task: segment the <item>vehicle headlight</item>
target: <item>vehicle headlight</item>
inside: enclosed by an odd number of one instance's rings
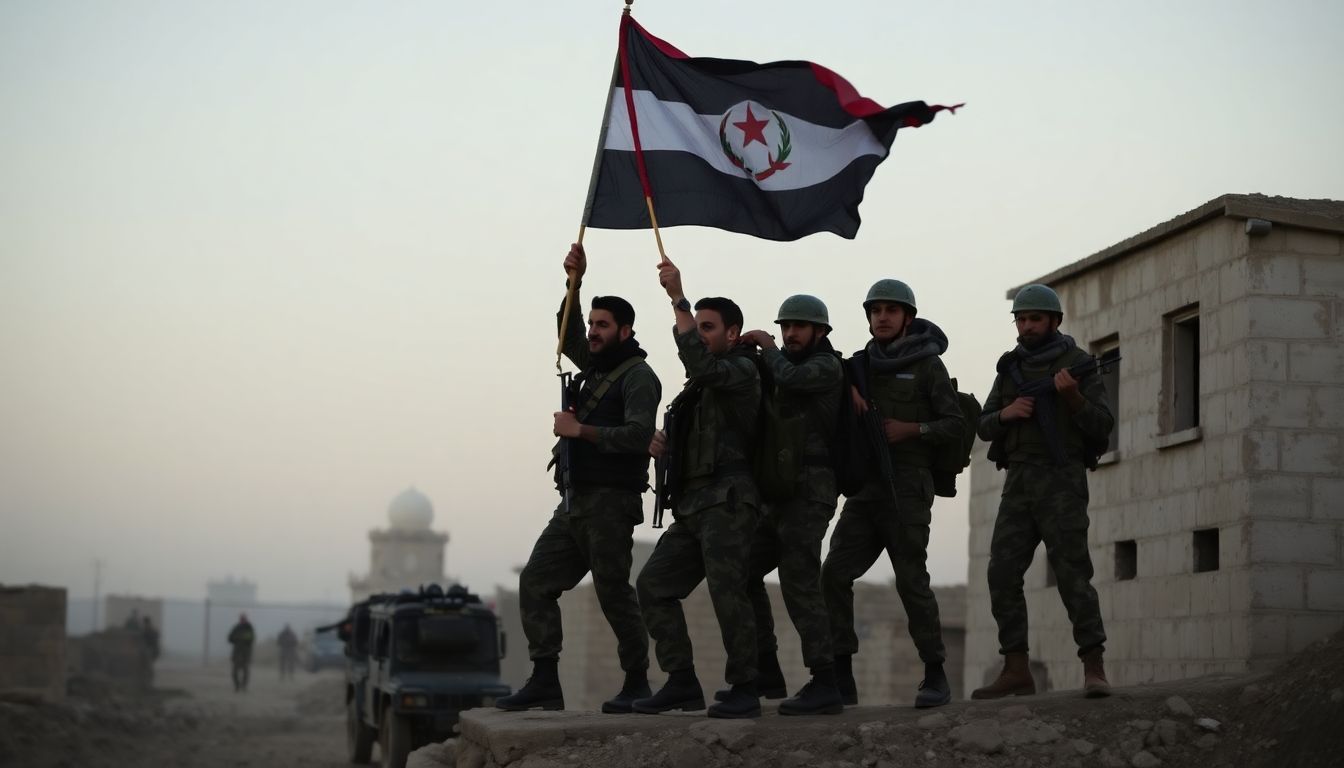
[[[401,706],[408,709],[423,708],[428,708],[430,705],[430,698],[427,694],[421,693],[403,693],[400,697]]]

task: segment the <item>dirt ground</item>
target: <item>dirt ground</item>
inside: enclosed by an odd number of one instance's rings
[[[243,768],[247,766],[295,766],[299,768],[345,768],[342,672],[333,669],[314,674],[298,671],[292,681],[279,682],[276,667],[255,667],[248,692],[234,693],[226,665],[203,667],[197,663],[160,661],[155,670],[155,692],[142,696],[122,695],[76,680],[69,700],[59,705],[0,702],[0,766],[30,768],[120,768],[170,766],[189,768]]]
[[[461,737],[455,741],[452,760],[464,768],[624,768],[742,768],[750,765],[777,768],[969,768],[1058,766],[1062,768],[1157,768],[1161,766],[1212,768],[1333,768],[1344,765],[1344,632],[1314,645],[1268,675],[1217,676],[1120,688],[1109,699],[1085,700],[1078,691],[1060,691],[993,702],[958,701],[933,711],[898,707],[858,706],[832,717],[780,718],[771,702],[761,719],[716,722],[699,713],[607,716],[576,712],[509,713],[477,710],[464,714]]]

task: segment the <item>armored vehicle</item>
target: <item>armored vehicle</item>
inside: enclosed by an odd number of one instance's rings
[[[445,592],[435,584],[411,593],[377,595],[354,605],[338,630],[347,647],[347,752],[351,763],[368,763],[376,740],[382,768],[403,768],[408,754],[420,746],[452,737],[461,710],[493,705],[495,700],[512,692],[500,679],[499,661],[504,651],[504,638],[494,613],[463,587],[455,584]]]

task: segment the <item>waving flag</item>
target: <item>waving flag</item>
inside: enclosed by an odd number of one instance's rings
[[[767,63],[691,57],[652,35],[627,14],[622,17],[615,84],[610,97],[584,218],[586,226],[614,229],[648,228],[652,225],[645,198],[652,198],[659,226],[703,225],[785,242],[823,231],[853,239],[861,222],[858,211],[865,186],[887,154],[899,128],[928,124],[938,112],[959,107],[930,106],[921,101],[885,108],[859,94],[844,78],[820,65],[800,60]]]

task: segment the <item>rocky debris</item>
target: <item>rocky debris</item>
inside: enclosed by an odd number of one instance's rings
[[[998,714],[998,719],[1002,722],[1008,722],[1030,718],[1033,714],[1032,710],[1028,707],[1023,705],[1011,705],[1003,708]]]
[[[1169,719],[1163,719],[1158,721],[1155,725],[1152,733],[1157,735],[1159,741],[1162,746],[1171,747],[1175,746],[1178,742],[1182,727],[1181,725],[1174,721]]]
[[[1134,768],[1156,768],[1162,764],[1161,760],[1151,753],[1147,751],[1139,751],[1130,758],[1130,765]]]
[[[1206,733],[1195,740],[1194,745],[1201,750],[1208,750],[1212,749],[1218,745],[1220,741],[1219,737],[1211,733]]]
[[[993,719],[978,719],[952,729],[951,736],[959,750],[985,754],[993,754],[1002,750],[1004,741],[999,722]]]
[[[809,768],[817,763],[813,753],[804,750],[795,750],[784,755],[780,763],[781,768]]]
[[[1218,721],[1211,718],[1199,718],[1194,721],[1194,725],[1199,728],[1209,732],[1216,732],[1220,730],[1221,725]]]
[[[1070,743],[1074,751],[1081,756],[1086,756],[1091,754],[1095,751],[1096,747],[1092,742],[1081,739],[1073,739]]]
[[[436,743],[424,746],[410,753],[406,763],[406,768],[456,768],[457,764],[456,753],[456,740],[451,739],[442,743]]]
[[[1181,717],[1193,717],[1194,711],[1182,696],[1171,696],[1165,702],[1165,708],[1170,714]]]
[[[1061,733],[1054,726],[1034,718],[1010,724],[1005,729],[1004,739],[1007,743],[1016,745],[1025,744],[1043,744],[1055,741],[1061,737]]]
[[[917,722],[918,727],[925,730],[936,730],[945,728],[952,722],[945,714],[939,713],[922,716]]]

